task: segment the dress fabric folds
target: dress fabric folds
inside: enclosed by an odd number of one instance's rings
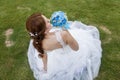
[[[46,51],[46,52],[48,56],[47,69],[47,73],[45,70],[44,72],[42,60],[40,57],[38,57],[39,52],[35,49],[32,43],[33,41],[31,38],[28,51],[28,60],[30,67],[33,72],[34,76],[36,80],[92,80],[96,77],[98,76],[99,71],[101,62],[102,52],[101,43],[98,29],[97,28],[93,26],[89,26],[82,23],[83,22],[73,21],[69,21],[70,26],[70,30],[69,28],[68,31],[77,42],[79,45],[79,50],[77,51],[72,50],[69,45],[66,45],[63,41],[60,34],[61,30],[57,29],[53,29],[50,31],[55,31],[56,37],[58,41],[64,47],[62,48],[57,49],[50,51]]]

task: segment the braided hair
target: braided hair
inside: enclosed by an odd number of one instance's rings
[[[28,32],[29,32],[32,39],[33,39],[33,43],[34,47],[39,51],[37,52],[40,52],[39,56],[42,57],[43,57],[44,51],[42,46],[42,42],[45,37],[46,24],[44,18],[43,18],[41,13],[35,13],[33,14],[29,17],[28,18],[26,22],[26,28]]]

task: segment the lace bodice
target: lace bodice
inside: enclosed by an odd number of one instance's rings
[[[64,48],[65,44],[62,38],[61,34],[61,30],[56,30],[55,33],[57,41],[58,41]]]

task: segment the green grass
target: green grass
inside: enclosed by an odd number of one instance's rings
[[[48,17],[55,11],[61,10],[67,13],[69,21],[70,20],[78,20],[83,22],[83,23],[96,26],[99,29],[101,37],[103,51],[102,62],[99,75],[96,79],[97,80],[119,80],[120,78],[120,29],[120,0],[63,0],[65,1],[59,0],[0,0],[0,80],[34,80],[33,76],[28,64],[27,59],[27,50],[29,42],[29,37],[25,28],[25,24],[26,18],[30,15],[35,12],[41,12]],[[11,47],[6,47],[4,43],[6,38],[4,34],[5,30],[10,29],[8,28],[12,28],[14,31],[10,38],[13,42],[14,40],[14,45]],[[104,26],[111,31],[111,34],[109,34],[100,28],[100,26]],[[112,40],[108,41],[109,38]],[[107,40],[108,42],[106,43]]]

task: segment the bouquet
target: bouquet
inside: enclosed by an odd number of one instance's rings
[[[57,11],[53,13],[50,19],[50,23],[51,23],[53,27],[58,27],[66,29],[69,29],[68,19],[66,15],[67,14],[62,11]]]

